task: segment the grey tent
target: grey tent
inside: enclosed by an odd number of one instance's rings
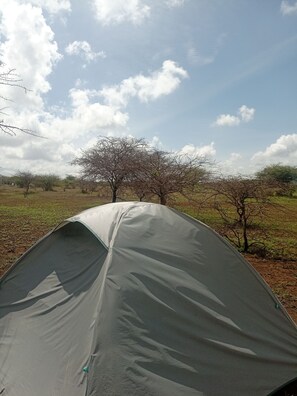
[[[93,208],[67,220],[31,248],[2,279],[0,285],[0,396],[103,396],[120,395],[151,396],[199,395],[216,396],[249,396],[266,395],[297,377],[297,328],[265,282],[233,248],[207,226],[183,214],[159,205],[147,203],[116,203]]]

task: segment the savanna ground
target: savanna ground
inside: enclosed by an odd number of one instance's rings
[[[77,189],[66,190],[60,189],[53,192],[47,192],[39,190],[34,190],[25,198],[22,190],[15,187],[2,185],[0,189],[0,276],[33,244],[62,220],[90,207],[109,202],[108,192],[104,190],[90,194],[83,194]],[[246,258],[262,276],[282,302],[294,321],[297,323],[297,198],[278,197],[273,199],[277,205],[270,208],[261,229],[264,237],[267,250],[265,258],[254,255],[245,255]],[[179,209],[204,222],[220,232],[222,227],[222,221],[217,212],[206,203],[202,206],[194,202],[190,203],[180,198],[175,201],[170,202],[170,205]]]

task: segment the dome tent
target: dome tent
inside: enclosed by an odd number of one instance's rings
[[[0,282],[0,396],[104,396],[147,395],[170,396],[178,395],[237,396],[266,395],[297,376],[297,328],[267,285],[246,261],[226,242],[207,226],[185,215],[163,206],[147,203],[115,203],[93,208],[67,220],[46,236],[21,257]]]

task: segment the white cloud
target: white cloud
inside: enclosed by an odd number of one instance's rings
[[[240,120],[239,117],[230,115],[231,114],[221,114],[217,119],[214,125],[219,126],[236,126],[240,124]]]
[[[40,110],[43,108],[43,101],[41,96],[49,91],[51,87],[47,79],[51,73],[56,62],[61,58],[55,41],[53,32],[46,22],[39,7],[35,7],[30,4],[19,4],[13,0],[8,1],[4,0],[5,7],[0,8],[0,15],[2,14],[0,29],[0,33],[2,36],[2,43],[0,44],[1,60],[6,64],[8,68],[15,68],[17,73],[21,76],[23,85],[31,90],[26,93],[18,88],[6,87],[1,87],[1,92],[3,96],[8,97],[15,102],[14,107],[17,103],[18,110],[22,108]]]
[[[233,163],[238,161],[241,159],[242,159],[242,155],[238,153],[231,153],[230,158],[228,160],[230,164],[234,164]]]
[[[46,147],[43,141],[39,140],[32,140],[26,139],[21,148],[12,150],[8,147],[3,149],[3,158],[0,165],[5,169],[5,174],[13,174],[20,170],[29,170],[35,174],[42,173],[54,173],[63,176],[68,173],[72,173],[76,170],[70,164],[74,157],[79,154],[79,150],[71,143],[60,143],[58,149],[55,140],[47,140]]]
[[[1,165],[8,169],[15,169],[16,163],[16,158],[22,161],[22,168],[28,163],[32,171],[36,173],[43,167],[43,172],[47,170],[51,172],[54,170],[60,174],[70,173],[74,171],[69,164],[65,164],[66,159],[68,162],[79,153],[78,147],[84,148],[99,134],[122,134],[126,131],[129,115],[121,110],[134,95],[143,101],[155,99],[162,95],[169,94],[179,85],[181,78],[186,76],[186,72],[171,61],[166,61],[161,69],[153,73],[149,77],[139,76],[129,78],[114,87],[117,97],[111,99],[109,95],[103,95],[101,91],[83,89],[80,83],[69,91],[72,107],[67,111],[61,111],[55,114],[50,114],[44,109],[38,112],[20,112],[14,114],[14,123],[33,129],[48,139],[24,139],[19,147],[9,147],[8,143],[4,152],[6,158]],[[100,103],[99,99],[103,97],[107,103]],[[119,105],[119,97],[124,98]],[[154,138],[154,144],[159,143]]]
[[[61,12],[65,12],[63,11],[70,12],[71,10],[71,1],[69,0],[20,0],[24,3],[26,3],[30,2],[32,5],[36,5],[41,7],[45,9],[50,13],[55,14]]]
[[[28,3],[22,4],[13,0],[5,1],[5,8],[1,0],[0,13],[0,32],[2,40],[0,47],[3,62],[9,66],[16,68],[22,79],[22,84],[32,90],[26,93],[17,88],[1,86],[1,95],[13,100],[9,105],[9,115],[5,117],[5,121],[14,125],[34,130],[48,139],[34,138],[21,134],[16,138],[5,135],[2,139],[1,166],[7,169],[15,170],[21,162],[23,168],[27,166],[35,172],[40,170],[52,172],[53,170],[61,173],[67,169],[71,171],[70,165],[64,163],[73,158],[76,147],[83,147],[92,136],[100,131],[117,130],[125,127],[129,118],[128,114],[122,112],[112,107],[98,102],[95,97],[93,91],[78,89],[69,90],[72,103],[72,108],[61,108],[59,112],[49,113],[46,107],[45,96],[51,88],[48,79],[52,72],[57,61],[61,58],[54,37],[54,33],[47,24],[42,12],[41,8]],[[19,145],[13,145],[17,141]]]
[[[93,0],[93,3],[96,15],[97,20],[104,25],[114,24],[121,23],[126,21],[131,22],[136,25],[138,25],[142,23],[144,19],[148,17],[150,13],[150,8],[148,5],[144,4],[142,0]]]
[[[76,90],[72,89],[70,93],[73,103],[74,108],[71,120],[72,121],[78,124],[81,129],[82,127],[82,132],[102,128],[123,127],[127,124],[128,118],[128,114],[120,112],[115,108],[111,106],[98,103],[100,102],[91,103],[90,100],[93,96],[93,91],[84,90]],[[61,121],[63,125],[63,120],[61,120]]]
[[[173,153],[181,156],[185,156],[189,158],[193,158],[200,157],[208,159],[213,159],[216,155],[216,150],[214,146],[214,142],[212,142],[208,145],[200,146],[196,146],[193,144],[188,144],[184,146],[180,149],[178,150],[174,150]],[[149,142],[149,146],[153,147],[153,148],[166,151],[171,152],[167,147],[166,149],[158,136],[153,136],[152,140]]]
[[[238,112],[243,122],[249,122],[253,120],[255,112],[255,109],[253,108],[249,108],[245,105],[242,105],[239,109],[239,111]]]
[[[180,7],[184,5],[185,1],[186,0],[166,0],[166,5],[170,7]]]
[[[46,21],[41,8],[28,2],[24,3],[14,0],[1,0],[0,11],[0,31],[1,37],[0,48],[2,59],[7,65],[15,68],[22,78],[22,83],[32,91],[26,93],[19,89],[1,87],[1,94],[10,98],[14,101],[9,105],[9,115],[4,120],[15,125],[34,130],[46,139],[35,138],[20,134],[15,138],[6,135],[1,137],[1,167],[12,171],[17,171],[21,164],[22,169],[27,168],[35,172],[56,172],[60,174],[70,173],[74,171],[69,162],[79,153],[79,149],[86,147],[100,134],[119,135],[127,132],[127,125],[130,117],[123,109],[134,96],[143,102],[156,99],[163,95],[168,95],[178,87],[183,78],[187,77],[187,72],[172,61],[165,61],[160,69],[146,76],[142,74],[128,78],[116,85],[97,91],[84,88],[85,83],[81,80],[77,80],[74,87],[69,91],[70,107],[64,104],[48,107],[46,101],[46,95],[51,89],[49,78],[53,72],[56,64],[61,58],[53,31]],[[68,51],[82,55],[91,60],[98,56],[86,42],[77,42],[77,44],[69,47]],[[45,2],[48,6],[56,3]],[[55,2],[61,6],[64,2]],[[39,4],[36,0],[33,4]]]
[[[291,4],[289,1],[285,0],[283,0],[281,3],[281,7],[280,9],[282,14],[285,15],[292,15],[297,14],[297,1],[294,1],[296,2]]]
[[[149,143],[151,147],[161,150],[163,146],[163,145],[159,137],[157,136],[153,136],[153,137],[150,143]]]
[[[106,56],[105,52],[104,51],[96,52],[92,51],[90,44],[86,41],[74,41],[67,46],[65,50],[68,55],[78,55],[88,63],[95,60],[99,58],[105,58]]]
[[[289,134],[287,135],[283,135],[278,138],[275,143],[273,143],[264,150],[265,151],[260,151],[253,155],[252,162],[259,164],[265,164],[270,163],[281,162],[289,164],[291,163],[296,165],[297,159],[297,134]]]
[[[231,153],[229,157],[225,160],[219,163],[218,166],[218,172],[223,174],[226,175],[237,174],[241,174],[248,173],[248,172],[246,168],[246,164],[243,164],[243,158],[241,154],[237,153]]]
[[[42,114],[42,119],[38,120],[34,128],[38,132],[47,139],[36,138],[20,135],[16,138],[8,137],[2,150],[1,166],[11,170],[16,171],[19,163],[24,169],[28,163],[33,173],[43,172],[54,172],[62,175],[66,173],[73,173],[74,169],[69,163],[79,152],[80,148],[85,148],[89,141],[100,134],[105,134],[109,131],[110,134],[114,134],[118,130],[123,130],[128,122],[129,116],[109,106],[101,104],[97,102],[91,104],[92,93],[78,92],[71,90],[70,94],[73,106],[70,114],[66,117],[60,117],[44,112]],[[14,122],[21,125],[27,125],[28,120],[25,114],[23,113],[15,116]],[[22,142],[17,147],[13,147],[9,142],[13,140]]]
[[[174,62],[170,60],[164,61],[161,69],[154,72],[149,76],[139,75],[123,80],[121,84],[103,88],[100,93],[106,103],[115,107],[125,107],[131,97],[137,97],[142,102],[147,102],[172,93],[179,85],[182,79],[188,76],[187,72],[181,67],[180,67]]]
[[[238,116],[236,116],[228,114],[222,114],[218,116],[216,121],[211,125],[214,126],[236,126],[240,125],[241,121],[247,123],[253,120],[255,112],[255,108],[249,108],[245,105],[242,105],[238,110]]]
[[[71,10],[71,4],[70,0],[17,0],[15,1],[19,4],[30,4],[34,6],[37,6],[42,8],[51,14],[57,14],[61,12],[70,12]],[[5,0],[1,0],[1,2],[5,3],[7,1]]]
[[[199,156],[209,158],[214,158],[216,154],[216,150],[214,146],[214,142],[212,142],[208,145],[202,146],[195,146],[192,144],[185,145],[178,153],[182,155],[185,155],[191,157]]]

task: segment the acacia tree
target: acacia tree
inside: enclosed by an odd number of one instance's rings
[[[58,175],[52,174],[46,174],[42,175],[37,175],[35,181],[36,179],[36,185],[40,187],[45,191],[53,191],[55,186],[59,185],[60,181],[60,177]]]
[[[296,189],[297,177],[297,167],[293,166],[278,164],[273,164],[263,168],[263,169],[256,173],[257,178],[266,182],[273,188],[275,192],[281,195],[285,195],[292,196],[295,189]]]
[[[74,189],[78,183],[79,181],[75,176],[71,175],[66,175],[66,176],[63,180],[64,188],[64,192],[67,189]]]
[[[26,92],[29,90],[21,84],[21,80],[22,81],[16,73],[15,69],[7,69],[4,64],[0,60],[0,86],[4,86],[17,87]],[[32,135],[37,136],[33,131],[29,129],[16,126],[9,123],[5,122],[5,120],[0,118],[0,130],[6,134],[14,136],[19,131],[28,134]],[[0,107],[0,116],[4,116],[8,114],[4,113],[8,106]],[[5,96],[0,94],[0,98],[3,102],[12,101]]]
[[[118,196],[118,192],[125,182],[131,181],[131,175],[136,172],[136,167],[139,162],[139,152],[144,150],[146,146],[144,139],[139,139],[128,137],[101,137],[94,147],[83,151],[80,157],[77,157],[71,164],[82,166],[82,178],[99,182],[107,182],[112,192],[112,202],[116,202]]]
[[[19,187],[24,188],[24,194],[25,198],[29,193],[29,190],[35,178],[35,175],[28,171],[22,171],[24,172],[19,171],[16,176],[17,180],[17,184]]]
[[[148,192],[158,196],[160,204],[167,205],[168,198],[171,194],[178,193],[184,194],[196,187],[198,182],[207,174],[203,166],[208,162],[205,158],[200,156],[190,157],[173,153],[162,151],[155,149],[139,153],[139,164],[134,175],[134,190],[138,190],[138,196],[144,195]]]
[[[219,213],[224,223],[225,227],[224,236],[237,246],[241,251],[246,252],[250,249],[253,244],[258,243],[254,240],[257,238],[255,231],[260,224],[266,214],[268,209],[273,205],[268,196],[267,185],[260,180],[249,179],[239,176],[233,176],[235,177],[220,178],[208,184],[208,186],[212,192],[213,206]]]

